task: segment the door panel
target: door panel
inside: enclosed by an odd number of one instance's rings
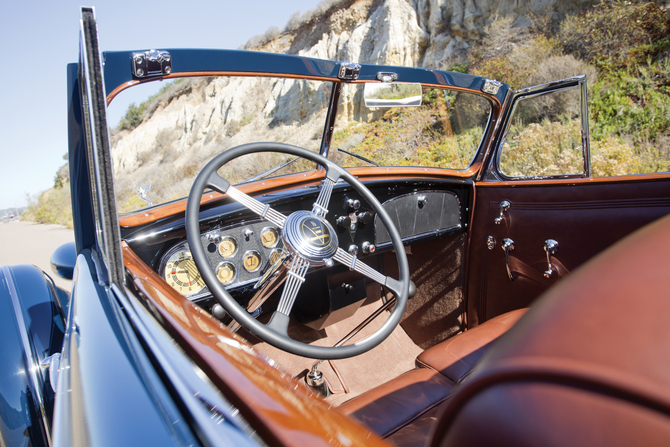
[[[586,179],[569,181],[482,182],[476,183],[476,197],[470,245],[468,292],[468,323],[471,327],[507,311],[527,306],[544,291],[586,261],[629,233],[670,212],[670,179],[666,176],[640,181],[636,179],[596,181]],[[552,259],[553,273],[549,279],[542,275],[547,269],[547,257],[542,245],[548,239],[555,239],[560,247]],[[505,254],[501,246],[504,237],[514,240],[514,249],[510,253],[510,267],[515,278],[510,282],[505,265]],[[500,225],[493,222],[500,215],[500,203],[504,200],[510,201],[510,208],[504,212]],[[492,250],[487,249],[487,239],[490,234],[496,242]]]

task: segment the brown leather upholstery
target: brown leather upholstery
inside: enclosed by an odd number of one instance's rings
[[[383,437],[387,436],[404,426],[445,400],[455,390],[455,385],[438,372],[429,369],[419,368],[401,375],[346,402],[338,407],[341,412],[354,417]]]
[[[397,447],[423,447],[426,443],[438,420],[449,400],[447,400],[428,411],[407,425],[385,439]]]
[[[460,382],[472,369],[488,349],[492,343],[511,328],[528,309],[519,309],[496,317],[476,327],[443,342],[423,352],[416,360],[417,366],[431,368],[441,373],[455,383]]]
[[[365,424],[383,437],[393,435],[389,439],[399,446],[419,445],[425,441],[437,418],[439,406],[456,390],[456,382],[469,373],[471,369],[493,342],[512,326],[525,313],[522,309],[494,318],[473,329],[458,335],[425,351],[417,359],[418,368],[408,372],[384,384],[372,389],[341,405],[339,409],[346,414],[352,416]]]
[[[432,446],[572,445],[577,446],[670,445],[670,287],[670,215],[631,235],[596,257],[553,288],[533,305],[524,318],[490,349],[476,369],[449,400],[444,413],[440,418]]]

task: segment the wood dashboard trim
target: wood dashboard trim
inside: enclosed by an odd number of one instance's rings
[[[440,168],[395,167],[353,168],[347,170],[361,181],[384,180],[400,180],[412,178],[431,179],[437,180],[448,178],[467,179],[479,170],[480,164],[476,163],[464,171],[447,170]],[[324,178],[324,170],[317,170],[307,172],[292,174],[278,178],[267,179],[252,183],[237,186],[238,189],[253,196],[262,193],[276,192],[292,188],[318,185]],[[151,209],[141,210],[135,214],[120,216],[119,221],[120,226],[125,228],[138,226],[153,222],[166,217],[180,213],[184,213],[186,209],[186,198]],[[202,195],[200,202],[201,206],[219,201],[228,196],[217,192]]]
[[[152,270],[123,241],[122,246],[125,268],[132,278],[135,285],[159,313],[167,330],[200,368],[207,373],[209,378],[269,445],[301,447],[305,445],[324,446],[334,444],[389,447],[387,443],[369,430],[333,409],[305,386],[272,366],[251,348],[245,340],[229,331],[209,314],[175,291]]]

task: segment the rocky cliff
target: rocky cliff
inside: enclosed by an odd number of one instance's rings
[[[144,205],[135,194],[137,186],[153,185],[149,196],[155,203],[186,196],[194,176],[210,157],[251,137],[257,137],[255,141],[281,141],[306,147],[304,134],[317,145],[327,100],[327,91],[317,83],[307,83],[287,80],[271,81],[247,79],[186,80],[173,87],[170,96],[157,99],[141,124],[132,130],[114,134],[112,150],[120,211],[129,211]],[[509,16],[520,29],[529,25],[533,16],[553,16],[554,21],[591,5],[595,0],[344,0],[333,2],[323,14],[314,15],[285,32],[259,43],[253,50],[279,52],[340,61],[439,68],[446,68],[464,59],[470,49],[482,39],[485,27],[497,18]],[[292,114],[300,119],[288,126],[276,127],[270,122],[272,116]],[[286,93],[295,87],[306,93],[300,102],[290,102]],[[278,161],[258,157],[248,163],[257,169]],[[243,167],[238,167],[236,174],[245,179]]]
[[[465,57],[470,49],[482,38],[485,26],[497,18],[510,17],[518,27],[530,26],[532,16],[549,16],[556,21],[571,13],[576,13],[597,2],[596,0],[417,0],[347,0],[334,5],[323,15],[314,17],[293,30],[282,34],[257,47],[258,50],[303,55],[343,61],[383,64],[420,66],[432,68],[446,68],[453,62]]]

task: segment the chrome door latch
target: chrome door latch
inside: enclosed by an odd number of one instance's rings
[[[505,238],[502,242],[501,246],[505,253],[505,260],[507,272],[510,281],[514,281],[514,278],[510,268],[509,257],[509,252],[515,249],[513,240],[509,238]]]
[[[544,242],[543,248],[547,255],[548,270],[544,272],[545,278],[551,278],[553,271],[552,272],[551,258],[553,255],[554,257],[559,248],[558,242],[552,239],[549,239]]]
[[[511,207],[511,203],[507,200],[503,200],[500,204],[500,213],[499,217],[495,218],[493,222],[497,225],[500,225],[504,217],[504,212],[508,211]]]

